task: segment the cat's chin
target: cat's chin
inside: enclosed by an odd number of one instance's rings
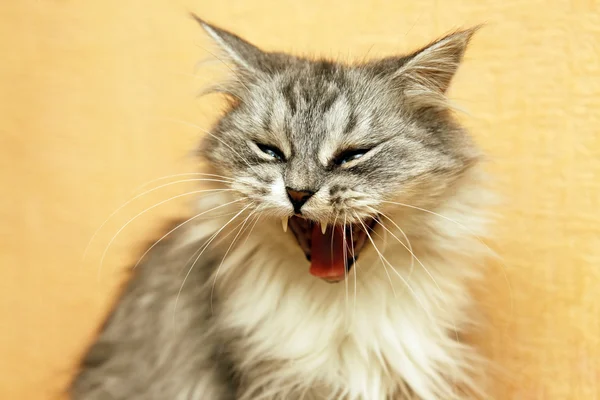
[[[368,218],[361,223],[341,225],[323,225],[319,222],[304,218],[300,216],[291,216],[288,221],[284,221],[284,232],[288,226],[294,235],[299,246],[304,253],[306,258],[311,264],[309,273],[329,283],[341,282],[345,279],[367,243],[377,221],[376,218]]]

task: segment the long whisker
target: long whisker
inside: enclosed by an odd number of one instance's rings
[[[219,232],[216,232],[210,236],[187,260],[183,265],[182,271],[197,255],[200,252],[205,250],[211,243],[215,239]],[[217,240],[213,245],[217,246],[225,240],[235,232],[235,231],[242,223],[237,224],[232,230]],[[229,214],[229,215],[238,213],[235,211]]]
[[[435,285],[439,292],[441,297],[443,297],[443,293],[438,283],[430,272],[413,252],[393,233],[379,221],[377,222],[383,229],[391,234],[405,249],[411,253],[411,259],[415,259],[423,269]],[[438,300],[435,297],[433,298],[438,308],[439,306]]]
[[[215,236],[216,238],[217,232],[208,239],[207,243],[204,243],[199,249],[195,251],[189,259],[185,262],[184,267],[191,262],[191,261],[197,254],[205,249],[210,243]],[[247,241],[256,225],[261,216],[260,214],[257,214],[252,226],[244,242],[244,246]],[[230,232],[216,242],[216,246],[232,234],[242,223],[240,223]],[[237,213],[234,212],[228,215]]]
[[[392,232],[380,222],[381,221],[376,220],[379,225],[393,236],[404,248],[410,252],[412,256],[411,259],[416,259],[419,264],[430,278],[433,282],[438,290],[441,299],[443,296],[443,292],[440,287],[438,283],[430,272],[419,259],[412,251],[412,248],[410,249]],[[459,342],[459,337],[458,332],[455,321],[453,320],[451,321],[456,338],[457,342]],[[443,309],[442,309],[437,299],[433,297],[435,304],[439,309],[443,311],[448,311]],[[400,227],[392,220],[388,217],[382,213],[380,214],[391,221],[398,229],[402,231]]]
[[[418,258],[411,252],[412,257],[414,257],[426,273],[430,278],[437,288],[441,299],[443,296],[443,292],[440,287],[438,283],[430,272]],[[404,243],[394,234],[386,227],[380,221],[376,220],[379,225],[388,232],[402,245],[408,250],[410,251]],[[451,320],[453,330],[455,334],[457,342],[459,342],[459,337],[458,332],[455,321]],[[433,300],[437,308],[443,311],[448,311],[443,309],[442,309],[437,299],[433,296]],[[396,270],[388,261],[388,265],[398,274]],[[397,228],[401,230],[400,228],[394,221],[390,220]],[[408,282],[407,278],[404,279]],[[385,216],[382,212],[381,214]],[[388,219],[390,218],[386,216]]]
[[[260,219],[261,215],[260,213],[257,213],[254,222],[253,222],[248,234],[246,237],[242,246],[243,248],[247,242],[259,219]]]
[[[434,212],[430,210],[415,206],[399,202],[385,201],[382,200],[383,203],[386,203],[393,204],[422,211],[439,217],[454,223],[461,227],[473,235],[479,238],[471,229],[457,221],[441,214]]]
[[[416,257],[414,254],[413,249],[411,243],[406,234],[395,222],[382,212],[377,210],[372,207],[368,207],[371,211],[381,215],[392,222],[395,226],[402,234],[407,242],[408,248],[404,244],[404,243],[394,236],[409,252],[411,255],[411,263],[409,269],[409,273],[407,279],[411,276],[414,269],[414,262]],[[383,226],[381,222],[377,219],[375,219],[379,224]]]
[[[207,248],[217,235],[227,226],[241,214],[249,207],[253,204],[249,204],[241,210],[233,217],[218,230],[212,237],[209,241],[204,248],[196,258],[194,262],[189,269],[184,278],[181,285],[176,298],[173,311],[173,319],[175,318],[175,314],[179,299],[184,286],[194,267],[197,262]]]
[[[387,234],[388,232],[384,230],[383,233],[383,245],[381,250],[383,254],[385,254],[388,246],[388,239]],[[378,222],[376,217],[375,220],[376,221],[379,223],[379,220]]]
[[[397,298],[397,295],[392,281],[384,261],[384,258],[380,251],[376,248],[375,244],[370,235],[367,229],[367,228],[362,221],[358,216],[359,215],[355,215],[356,218],[359,222],[363,228],[367,236],[375,248],[384,268],[384,270],[387,276],[390,283],[391,288],[395,298]]]
[[[139,264],[150,251],[164,239],[176,230],[188,223],[200,217],[201,216],[206,214],[217,209],[222,208],[235,203],[245,200],[246,199],[236,199],[238,200],[231,201],[226,203],[202,212],[194,216],[179,224],[164,235],[145,251],[138,260],[133,269],[137,268]]]
[[[412,267],[415,259],[435,285],[440,295],[440,298],[443,298],[443,292],[437,281],[434,277],[429,270],[414,253],[407,236],[397,223],[383,213],[380,212],[380,214],[387,219],[402,233],[409,244],[410,248],[406,245],[391,231],[380,221],[377,220],[377,223],[394,237],[406,250],[410,252],[411,256],[411,269],[409,275],[409,277],[412,272]],[[456,324],[453,319],[451,322],[456,337],[456,341],[460,342],[459,338],[458,331]],[[448,311],[441,308],[438,300],[434,296],[433,298],[434,302],[439,309],[443,311]]]
[[[169,175],[164,176],[153,179],[137,187],[133,191],[134,193],[148,186],[153,183],[172,178],[176,177],[191,176],[200,176],[216,178],[232,183],[236,181],[232,178],[221,175],[207,173],[195,172],[190,172],[188,173],[181,173]]]
[[[346,224],[347,217],[344,213],[343,234],[343,251],[344,263],[348,259],[347,255]],[[345,285],[345,303],[346,315],[347,317],[348,307],[348,269],[345,265],[344,268],[344,273],[345,277],[344,281]]]
[[[256,214],[258,218],[254,221],[255,225],[261,215],[259,213],[264,207],[261,205],[256,206],[256,203],[252,202],[253,206],[255,207],[252,213],[252,214]],[[232,228],[232,231],[220,239],[215,242],[215,246],[219,245],[219,244],[232,234],[233,234],[234,230],[238,228],[238,227],[243,224],[241,223]],[[248,229],[249,225],[244,229],[244,230]],[[248,235],[247,234],[246,240],[248,239]]]
[[[178,195],[162,201],[152,206],[147,208],[136,215],[127,221],[115,234],[111,239],[108,244],[103,253],[101,258],[100,265],[98,273],[98,277],[100,277],[105,257],[110,247],[118,235],[132,222],[140,216],[153,209],[165,203],[181,197],[187,196],[200,193],[213,192],[218,192],[214,194],[216,194],[228,190],[234,190],[232,189],[207,189],[203,190],[199,190],[193,191]]]
[[[446,220],[455,224],[460,227],[461,227],[475,237],[492,255],[496,255],[496,252],[487,245],[483,239],[482,239],[469,228],[463,224],[453,219],[438,213],[434,212],[430,210],[415,206],[399,202],[385,201],[381,201],[384,203],[394,204],[397,205],[422,211],[423,212],[431,214]],[[503,266],[502,270],[504,277],[506,283],[508,288],[510,297],[511,316],[514,312],[514,296],[512,286],[509,279],[506,271],[507,267],[505,263],[500,259],[499,260]]]
[[[255,216],[250,223],[244,230],[248,230],[248,234],[247,232],[246,237],[244,240],[244,244],[243,242],[242,247],[246,244],[253,230],[258,222],[258,221],[262,215],[262,213],[265,208],[263,204],[259,204],[259,205],[255,207]]]
[[[332,232],[330,244],[330,260],[333,260],[333,246],[335,225],[336,225],[337,219],[339,215],[339,211],[337,214],[336,212],[336,218],[335,216],[334,222],[331,226]],[[344,268],[345,270],[345,265]]]
[[[420,260],[414,253],[411,246],[410,248],[405,244],[391,231],[380,221],[376,219],[376,221],[383,229],[391,234],[411,255],[411,261],[415,259],[424,270],[436,286],[441,296],[443,293],[439,285],[433,276]],[[399,226],[391,219],[383,213],[379,213],[384,217],[390,221],[397,229],[404,233]],[[405,234],[404,235],[407,240],[408,239]]]
[[[421,306],[424,311],[431,321],[435,321],[431,315],[428,310],[424,305],[413,289],[401,274],[399,274],[393,266],[387,260],[380,252],[370,235],[365,231],[369,240],[378,254],[380,254],[383,259],[392,269],[395,273],[401,280],[411,293],[415,299]]]
[[[242,225],[238,232],[233,239],[230,244],[223,257],[221,262],[216,270],[215,275],[211,289],[210,302],[211,314],[215,313],[214,312],[213,305],[213,297],[217,279],[220,270],[223,265],[226,258],[232,248],[240,235],[249,219],[253,216],[256,211],[257,210],[253,210],[244,220]]]
[[[199,220],[214,219],[222,217],[230,216],[236,213],[238,211],[234,211],[230,212],[225,212],[221,214],[216,214],[208,216],[203,216],[202,218],[198,218]]]
[[[358,262],[356,258],[356,256],[353,237],[353,231],[351,227],[350,232],[350,241],[352,248],[352,256],[354,260],[354,291],[353,310],[352,321],[356,320],[355,319],[356,313],[357,286]]]
[[[137,199],[147,194],[151,193],[164,187],[170,186],[175,184],[194,181],[206,181],[200,178],[191,179],[181,180],[164,184],[152,189],[143,192],[139,194],[127,201],[111,213],[106,219],[96,230],[93,234],[85,248],[82,258],[82,262],[85,261],[86,256],[93,241],[97,235],[100,231],[112,217],[125,207]],[[218,189],[219,190],[231,190],[229,189]],[[218,182],[220,181],[210,180],[214,182]],[[214,191],[217,189],[210,189]],[[227,181],[222,183],[228,183]]]

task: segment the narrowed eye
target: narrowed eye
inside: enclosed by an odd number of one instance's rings
[[[285,157],[282,152],[281,150],[280,150],[276,147],[258,143],[256,143],[257,147],[264,153],[269,156],[279,161],[285,161]]]
[[[361,149],[353,149],[344,151],[340,153],[333,159],[333,163],[337,165],[342,165],[354,160],[358,159],[365,155],[368,151],[372,150],[369,148],[365,148]]]

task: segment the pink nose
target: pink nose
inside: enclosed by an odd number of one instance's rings
[[[314,192],[307,190],[298,190],[286,187],[287,194],[290,201],[294,208],[294,212],[297,214],[300,214],[300,209],[308,200],[314,193]]]

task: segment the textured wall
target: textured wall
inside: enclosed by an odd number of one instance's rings
[[[261,0],[251,1],[117,0],[95,1],[55,0],[0,1],[0,398],[33,400],[55,398],[71,373],[71,367],[105,313],[125,265],[145,241],[152,238],[163,217],[181,212],[179,199],[158,206],[128,225],[113,243],[100,270],[101,255],[114,233],[141,210],[188,189],[187,182],[162,188],[126,206],[105,225],[90,246],[85,263],[81,256],[93,232],[114,209],[133,195],[135,187],[160,176],[194,170],[187,157],[200,132],[194,125],[206,128],[221,109],[216,98],[195,99],[195,94],[219,69],[219,63],[207,63],[195,70],[195,63],[208,57],[206,38],[185,13],[192,9],[211,21],[233,29],[266,48],[349,58],[402,52],[462,25],[489,22],[474,40],[451,96],[470,113],[463,119],[490,156],[489,168],[504,199],[495,244],[505,263],[492,264],[480,297],[490,326],[476,341],[500,370],[491,399],[598,399],[600,395],[600,300],[600,213],[600,112],[600,5],[595,0],[547,1],[329,1]]]

